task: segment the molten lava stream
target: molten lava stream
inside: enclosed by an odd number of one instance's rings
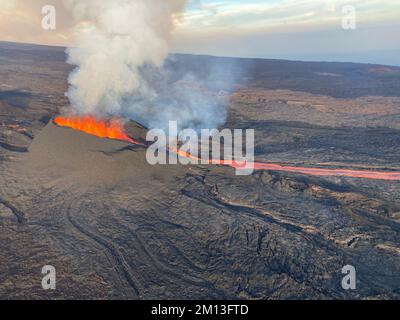
[[[255,162],[240,163],[232,160],[226,160],[212,159],[207,161],[210,164],[228,166],[237,169],[247,169],[251,168],[257,171],[265,170],[272,171],[295,173],[314,176],[337,176],[366,179],[377,180],[400,181],[400,172],[392,172],[372,171],[362,170],[340,169],[317,168],[305,167],[283,166],[278,164]],[[201,161],[201,158],[196,157],[187,152],[180,151],[176,149],[172,149],[171,151],[177,154],[181,157],[192,159],[192,160]]]
[[[247,163],[247,167],[235,161],[230,161],[213,159],[208,161],[211,164],[229,166],[238,169],[254,168],[254,170],[265,170],[295,173],[316,176],[341,176],[346,177],[379,180],[400,181],[400,172],[389,172],[361,170],[339,169],[318,168],[302,167],[284,166],[277,164],[256,162],[254,163]],[[137,145],[145,146],[145,144],[135,141],[127,135],[124,129],[121,119],[113,119],[109,120],[99,119],[91,115],[82,116],[58,117],[53,121],[58,125],[64,127],[68,127],[77,130],[102,138],[114,139],[128,142]],[[192,155],[189,153],[174,149],[170,150],[182,157],[188,158],[200,161],[201,159]]]
[[[390,172],[374,171],[362,170],[340,169],[317,168],[303,167],[283,166],[278,164],[260,163],[256,162],[254,163],[249,163],[248,166],[253,167],[255,171],[263,170],[267,170],[274,171],[295,173],[308,175],[315,176],[337,176],[368,179],[375,180],[400,181],[400,172]],[[224,164],[239,169],[244,167],[238,163],[234,161],[224,162]]]
[[[57,125],[70,128],[77,130],[102,138],[106,138],[124,141],[134,144],[139,145],[143,145],[136,141],[131,138],[126,134],[121,120],[115,118],[110,120],[98,119],[97,117],[90,115],[86,115],[84,116],[71,116],[67,117],[61,116],[57,117],[54,121]]]

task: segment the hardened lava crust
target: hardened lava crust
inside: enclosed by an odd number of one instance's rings
[[[64,95],[70,66],[66,65],[63,49],[0,43],[0,299],[342,299],[400,299],[400,182],[336,177],[318,177],[261,170],[249,176],[236,176],[233,168],[218,166],[150,166],[146,160],[146,149],[126,142],[100,138],[56,125],[52,120],[68,103]],[[317,165],[321,167],[378,170],[399,170],[400,132],[398,126],[400,68],[350,64],[309,63],[260,60],[238,60],[234,63],[247,70],[246,83],[238,83],[236,90],[230,94],[229,116],[226,128],[256,128],[256,159],[291,165]],[[184,70],[201,74],[213,58],[178,55],[168,62],[176,73],[171,81],[181,78]],[[41,270],[44,265],[53,265],[57,271],[57,290],[43,291]],[[358,289],[347,291],[342,288],[342,267],[353,265],[357,269]],[[143,139],[146,129],[131,121],[125,126],[132,139]],[[295,68],[296,72],[287,83],[285,75]],[[222,58],[218,64],[231,62]]]

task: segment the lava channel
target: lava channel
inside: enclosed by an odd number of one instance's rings
[[[124,141],[137,145],[146,146],[128,136],[124,129],[122,120],[116,118],[109,120],[99,119],[91,115],[85,116],[76,116],[64,117],[62,116],[55,118],[54,122],[58,125],[64,127],[68,127],[77,130],[102,138],[106,138]],[[277,164],[257,162],[252,163],[247,163],[245,168],[252,168],[256,171],[265,170],[271,171],[295,173],[313,176],[336,176],[357,178],[377,180],[400,181],[400,172],[391,172],[362,170],[340,169],[317,168],[293,166],[285,166]],[[235,161],[217,160],[209,160],[209,164],[229,166],[236,169],[244,169],[243,164]],[[179,156],[198,160],[202,159],[193,156],[188,153],[174,150]]]

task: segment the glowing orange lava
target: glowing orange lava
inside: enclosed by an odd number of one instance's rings
[[[375,180],[398,181],[400,180],[400,172],[392,171],[379,171],[357,170],[345,169],[317,168],[305,167],[283,166],[278,164],[264,163],[260,163],[256,162],[248,164],[252,167],[257,171],[261,170],[265,170],[281,172],[285,172],[301,174],[315,176],[322,176],[326,177],[333,176],[337,176],[355,178],[368,179]],[[243,167],[234,161],[230,161],[223,164],[239,169]]]
[[[106,138],[125,141],[135,144],[140,144],[128,136],[125,131],[121,120],[116,118],[109,120],[99,119],[92,115],[87,115],[83,116],[67,116],[69,117],[61,116],[55,118],[54,122],[58,125],[64,127],[68,127],[77,130],[102,138]]]
[[[263,170],[294,173],[315,176],[337,176],[368,179],[379,180],[400,181],[400,172],[392,171],[378,171],[358,170],[344,169],[322,168],[303,167],[285,166],[277,164],[256,162],[252,163],[247,163],[247,167],[240,163],[233,161],[212,159],[207,161],[210,164],[228,166],[238,169],[252,168],[257,171]],[[116,118],[109,120],[99,119],[91,115],[84,116],[72,116],[66,117],[62,116],[58,117],[53,121],[58,125],[64,127],[68,127],[77,130],[102,138],[106,138],[126,141],[133,144],[145,146],[145,145],[132,139],[126,133],[122,121]],[[201,161],[201,159],[187,152],[181,151],[177,149],[169,149],[173,152],[183,157]]]

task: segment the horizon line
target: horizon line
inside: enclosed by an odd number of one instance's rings
[[[390,64],[370,62],[351,61],[323,60],[321,57],[321,60],[306,59],[286,58],[257,57],[241,56],[232,56],[201,53],[174,52],[173,52],[170,52],[169,55],[181,55],[196,56],[218,58],[234,59],[249,60],[258,60],[281,61],[293,62],[310,63],[327,63],[350,64],[355,64],[377,66],[391,67],[400,68],[400,62],[398,65],[394,64]],[[44,47],[56,49],[66,49],[69,47],[64,45],[38,43],[3,40],[0,39],[0,43],[6,43],[18,45],[22,45]],[[389,50],[382,50],[378,52],[385,52]]]

